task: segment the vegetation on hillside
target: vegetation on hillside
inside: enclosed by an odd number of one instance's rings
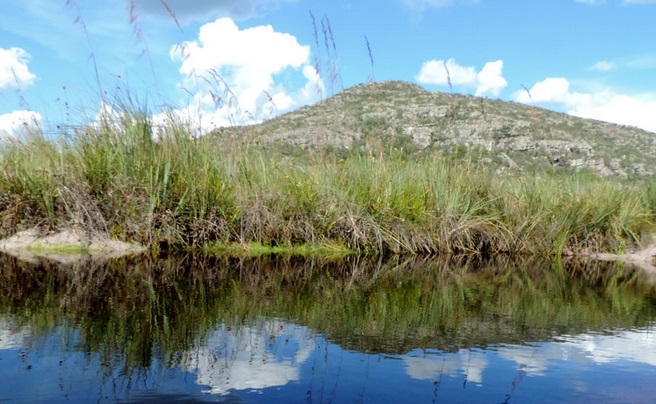
[[[555,167],[591,171],[606,176],[610,175],[629,178],[653,175],[656,164],[656,135],[636,128],[576,117],[526,105],[459,94],[429,92],[414,84],[401,81],[386,81],[355,86],[317,104],[301,108],[256,126],[223,128],[218,131],[221,135],[256,142],[271,143],[282,142],[313,147],[327,146],[370,149],[382,139],[393,140],[396,144],[405,148],[448,155],[463,149],[474,150],[487,168],[498,172],[547,169]]]

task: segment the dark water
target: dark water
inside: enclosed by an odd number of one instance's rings
[[[532,260],[490,262],[422,260],[351,260],[339,263],[310,260],[274,259],[240,260],[190,256],[171,258],[125,259],[108,262],[59,265],[44,261],[29,264],[3,255],[0,259],[0,401],[17,402],[297,402],[301,403],[382,402],[597,403],[655,402],[656,382],[656,285],[641,273],[619,266],[552,263]]]

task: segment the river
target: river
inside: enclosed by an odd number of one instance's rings
[[[26,262],[0,255],[0,381],[0,400],[15,402],[176,402],[422,403],[439,402],[524,403],[653,402],[656,388],[656,285],[643,273],[619,264],[550,262],[531,258],[486,260],[395,257],[384,261],[374,258],[352,258],[342,261],[269,257],[241,259],[188,255],[124,258],[100,262],[85,260],[60,264],[45,260]]]

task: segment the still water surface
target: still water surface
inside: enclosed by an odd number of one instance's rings
[[[353,260],[339,263],[286,260],[220,260],[204,257],[125,259],[102,263],[57,265],[46,262],[26,263],[10,257],[0,257],[2,295],[0,299],[0,399],[12,402],[346,402],[467,402],[500,403],[548,402],[651,403],[656,395],[656,290],[653,281],[628,268],[525,261],[480,263],[400,260],[385,262]]]

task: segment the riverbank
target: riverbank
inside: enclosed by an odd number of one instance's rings
[[[644,247],[637,247],[623,254],[599,253],[592,253],[584,254],[585,257],[595,260],[604,261],[614,261],[627,263],[638,267],[652,276],[656,277],[656,234],[646,238],[646,242]]]
[[[65,264],[78,263],[82,261],[91,261],[95,262],[132,255],[137,255],[148,252],[144,246],[114,240],[103,234],[92,234],[73,229],[68,229],[43,233],[35,228],[20,232],[7,239],[0,240],[0,252],[11,255],[28,262],[38,262],[41,258]],[[340,261],[358,253],[341,245],[293,245],[271,246],[252,242],[246,245],[232,244],[209,244],[201,249],[202,253],[216,256],[240,258],[267,256],[317,258]],[[656,278],[656,234],[646,238],[645,246],[632,248],[624,254],[600,253],[593,253],[585,251],[574,252],[564,251],[565,258],[589,261],[599,261],[622,262],[639,268],[652,278]]]
[[[37,262],[40,256],[56,262],[66,263],[79,261],[81,256],[87,257],[94,261],[142,253],[146,251],[145,247],[133,243],[129,243],[113,240],[103,234],[86,232],[78,229],[64,229],[56,231],[43,232],[36,228],[21,231],[6,239],[0,240],[0,252],[14,256],[28,262]]]
[[[213,136],[197,139],[190,135],[191,130],[178,122],[157,131],[140,112],[128,111],[122,115],[85,128],[69,138],[49,140],[37,133],[25,140],[8,142],[0,151],[0,239],[37,226],[45,231],[74,228],[107,235],[111,239],[139,244],[150,250],[200,249],[215,246],[336,246],[360,254],[494,254],[499,253],[560,255],[564,252],[623,253],[633,248],[656,229],[656,179],[645,179],[633,182],[581,172],[561,170],[501,173],[485,165],[475,149],[448,155],[406,149],[397,142],[371,144],[353,149],[310,149],[282,144],[261,146]]]

